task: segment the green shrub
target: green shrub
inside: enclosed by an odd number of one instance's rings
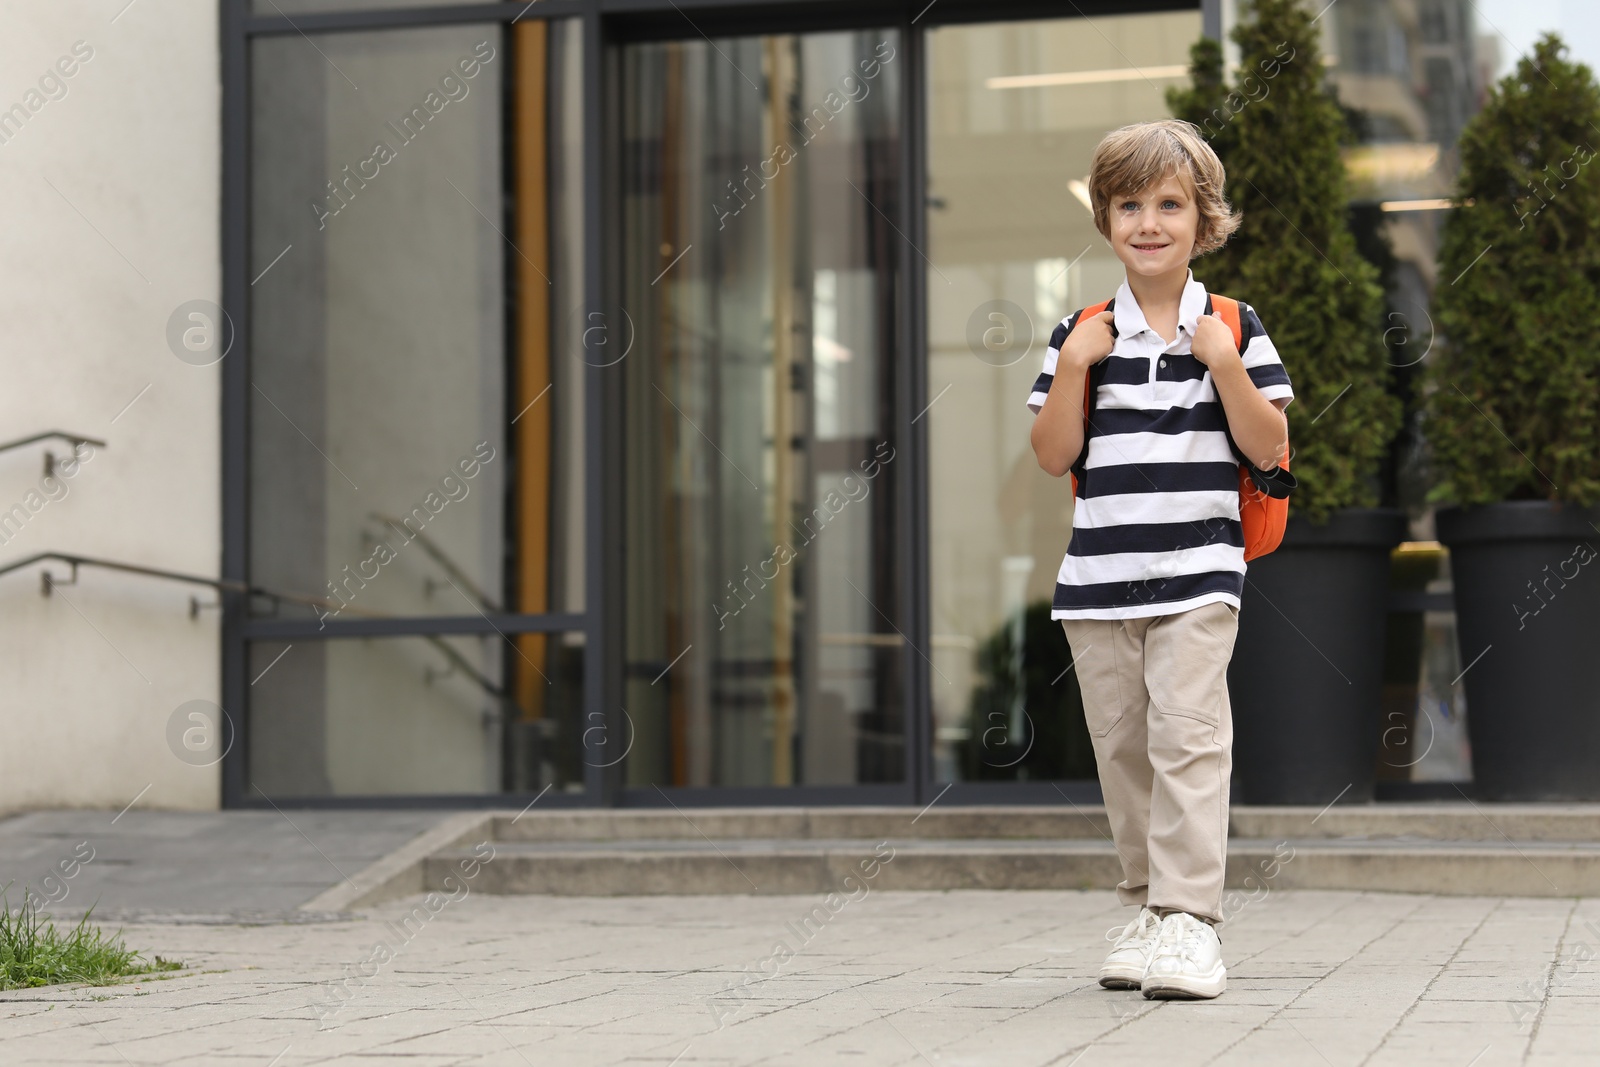
[[[1215,41],[1202,40],[1192,48],[1191,86],[1167,93],[1173,115],[1197,124],[1226,167],[1228,199],[1243,213],[1243,226],[1223,249],[1194,262],[1194,274],[1211,290],[1245,301],[1257,310],[1292,379],[1297,400],[1287,409],[1294,471],[1299,482],[1290,511],[1320,524],[1337,508],[1374,506],[1380,501],[1379,470],[1400,424],[1401,404],[1388,392],[1389,366],[1384,338],[1384,296],[1376,268],[1361,256],[1348,225],[1346,179],[1339,147],[1349,124],[1327,85],[1311,14],[1293,0],[1254,0],[1251,19],[1236,26],[1232,36],[1241,48],[1241,67],[1231,89],[1223,78],[1221,49]]]
[[[1041,599],[1028,605],[1019,619],[1015,616],[1000,625],[976,650],[975,666],[981,679],[970,700],[967,743],[961,753],[963,780],[1092,780],[1098,775],[1091,739],[1085,722],[1077,676],[1068,670],[1073,661],[1059,621],[1051,620],[1051,601]],[[1017,643],[1019,622],[1021,645]]]
[[[1600,356],[1593,332],[1600,323],[1600,167],[1592,163],[1600,135],[1600,92],[1588,67],[1565,59],[1561,38],[1550,33],[1492,90],[1485,108],[1469,122],[1461,136],[1457,207],[1445,227],[1434,313],[1441,338],[1427,376],[1424,425],[1433,464],[1431,501],[1463,504],[1539,498],[1588,505],[1600,501]]]

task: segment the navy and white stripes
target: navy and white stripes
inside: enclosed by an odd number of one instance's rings
[[[1112,353],[1090,369],[1090,384],[1095,390],[1094,414],[1078,464],[1072,538],[1058,575],[1052,618],[1125,618],[1174,613],[1218,601],[1238,606],[1245,573],[1238,493],[1239,463],[1227,441],[1224,413],[1208,370],[1190,352],[1191,337],[1207,302],[1206,290],[1191,274],[1180,301],[1178,334],[1171,344],[1150,328],[1126,282],[1119,289],[1112,307],[1116,337]],[[1267,400],[1293,399],[1289,376],[1254,310],[1241,303],[1241,352],[1249,377]],[[1057,325],[1027,404],[1037,414],[1049,394],[1061,345],[1076,324],[1076,313]],[[1081,409],[1082,394],[1063,400]]]

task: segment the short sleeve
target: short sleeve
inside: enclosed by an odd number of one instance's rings
[[[1267,400],[1287,399],[1292,401],[1294,395],[1290,378],[1274,345],[1253,308],[1241,302],[1240,308],[1241,340],[1240,350],[1243,364],[1252,382]]]
[[[1082,311],[1076,312],[1064,319],[1055,327],[1045,354],[1043,368],[1032,387],[1027,403],[1029,410],[1037,416],[1044,404],[1053,381],[1060,349]]]

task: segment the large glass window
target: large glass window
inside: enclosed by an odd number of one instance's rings
[[[324,627],[382,616],[421,620],[452,616],[499,618],[583,610],[582,361],[572,355],[581,272],[579,35],[575,24],[527,21],[508,29],[498,24],[257,38],[251,47],[249,565],[251,583],[291,598],[252,598],[253,619],[306,624],[292,651],[250,691],[250,769],[262,789],[314,794],[469,792],[581,785],[573,760],[546,758],[554,747],[577,751],[572,688],[553,684],[575,653],[568,638],[525,633],[509,636],[328,641]],[[280,650],[256,643],[251,678],[268,665],[254,660]]]
[[[1198,11],[943,27],[928,33],[928,253],[930,536],[935,780],[1093,779],[1095,767],[1061,624],[1049,620],[1055,580],[1071,531],[1071,487],[1039,470],[1028,442],[1032,418],[1023,404],[1055,325],[1073,310],[1112,296],[1123,275],[1122,266],[1093,226],[1085,181],[1092,152],[1107,129],[1168,116],[1163,90],[1186,77],[1189,48],[1201,33]]]
[[[1417,535],[1430,536],[1432,507],[1426,503],[1417,389],[1435,338],[1430,305],[1438,282],[1435,262],[1459,164],[1457,142],[1463,126],[1480,105],[1498,47],[1481,36],[1468,0],[1427,0],[1423,3],[1361,0],[1332,10],[1320,24],[1324,62],[1351,121],[1352,143],[1343,151],[1352,203],[1351,220],[1363,252],[1379,266],[1388,295],[1386,322],[1395,387],[1407,403],[1409,419],[1392,454],[1388,474],[1395,501],[1409,512]],[[1393,613],[1388,620],[1383,717],[1384,733],[1377,772],[1383,780],[1469,779],[1462,686],[1451,611]],[[1448,594],[1448,554],[1435,543],[1420,541],[1407,544],[1394,558],[1394,587]]]
[[[643,43],[625,47],[622,60],[623,286],[619,311],[635,341],[622,367],[626,394],[626,711],[638,734],[626,768],[634,785],[818,785],[903,781],[905,773],[902,597],[896,581],[897,486],[907,464],[893,439],[892,355],[899,343],[897,272],[906,247],[896,230],[901,174],[898,121],[904,63],[894,31],[866,31]]]
[[[1411,415],[1390,458],[1392,497],[1409,512],[1415,539],[1395,553],[1394,588],[1448,596],[1452,588],[1448,552],[1435,541],[1417,399],[1424,367],[1435,351],[1434,294],[1451,279],[1438,277],[1437,259],[1459,169],[1458,141],[1465,125],[1481,107],[1495,81],[1509,73],[1544,32],[1559,32],[1573,57],[1594,67],[1600,60],[1600,6],[1551,0],[1340,0],[1318,22],[1329,76],[1351,120],[1351,143],[1345,150],[1353,226],[1364,253],[1379,264],[1388,294],[1386,321],[1394,379]],[[1386,658],[1380,779],[1411,781],[1469,780],[1465,693],[1451,610],[1392,613]]]

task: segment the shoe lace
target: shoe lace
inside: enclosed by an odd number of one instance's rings
[[[1125,938],[1148,937],[1155,934],[1160,922],[1153,912],[1142,908],[1138,916],[1125,925],[1108,930],[1105,940],[1112,942],[1117,942]]]
[[[1177,913],[1168,920],[1162,921],[1153,955],[1177,955],[1189,960],[1198,960],[1206,928],[1203,921],[1183,913]]]

